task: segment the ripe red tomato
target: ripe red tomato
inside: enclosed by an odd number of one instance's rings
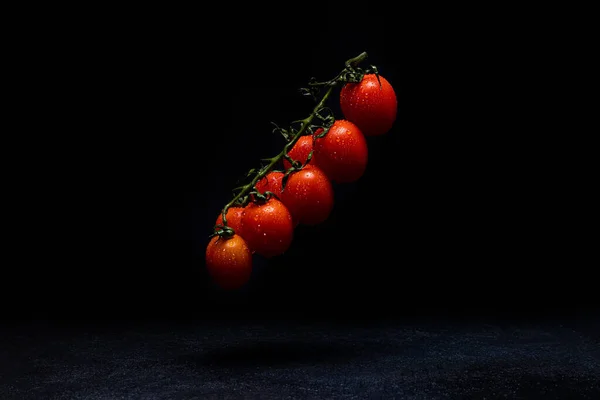
[[[234,207],[229,207],[226,213],[227,226],[233,229],[236,233],[241,234],[241,220],[244,208],[240,207],[232,206]],[[219,214],[216,220],[215,225],[223,224],[222,213]]]
[[[305,163],[307,159],[309,154],[313,149],[313,135],[302,135],[287,154],[293,159],[300,162],[303,164]],[[291,164],[288,160],[284,158],[283,163],[284,167],[286,170],[290,168]]]
[[[372,136],[381,135],[387,133],[391,128],[396,119],[397,111],[397,98],[394,90],[390,83],[383,76],[379,75],[381,86],[375,74],[366,74],[360,83],[346,83],[342,88],[340,92],[340,102],[341,110],[345,118],[358,126],[365,136]]]
[[[277,171],[271,171],[258,181],[255,187],[258,192],[262,194],[268,191],[272,192],[275,195],[279,198],[281,197],[282,187],[282,179],[285,173]]]
[[[316,166],[309,164],[301,170],[293,172],[289,175],[285,188],[282,194],[282,201],[289,210],[295,222],[299,224],[310,225],[315,225],[324,222],[329,216],[332,210],[334,203],[334,192],[331,181],[321,169]]]
[[[326,175],[333,181],[340,183],[344,183],[353,182],[359,179],[364,173],[366,169],[368,158],[368,149],[366,140],[361,130],[352,122],[345,120],[336,120],[324,137],[315,139],[314,143],[313,164],[321,168]],[[321,127],[314,133],[317,137],[322,131]]]
[[[230,237],[224,237],[214,236],[210,241],[206,250],[206,265],[207,271],[215,283],[222,288],[228,290],[232,290],[237,289],[243,286],[249,281],[252,270],[252,254],[244,239],[239,235],[235,234]]]
[[[294,227],[291,214],[287,207],[278,198],[272,197],[266,201],[259,201],[250,203],[245,207],[242,218],[242,231],[245,239],[248,245],[254,252],[267,258],[269,258],[285,253],[292,243]]]

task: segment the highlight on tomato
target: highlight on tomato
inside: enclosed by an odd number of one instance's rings
[[[281,196],[282,188],[282,180],[284,176],[284,173],[280,171],[271,171],[258,181],[255,186],[256,191],[263,195],[267,192],[271,192],[273,194],[278,198],[282,197]]]
[[[228,208],[226,212],[226,216],[227,226],[233,229],[237,233],[241,235],[241,220],[244,208],[245,207],[233,206]],[[215,225],[223,225],[222,213],[219,214],[216,220]]]
[[[314,149],[312,163],[317,166],[333,181],[339,183],[348,183],[356,181],[364,175],[368,160],[368,148],[366,140],[362,132],[357,125],[347,120],[340,119],[334,121],[330,128],[323,137],[319,137],[324,131],[321,127],[315,132]]]
[[[284,204],[289,210],[296,224],[315,225],[324,222],[329,216],[333,208],[334,202],[334,192],[331,181],[319,167],[309,164],[301,169],[290,173],[284,188],[281,199]]]
[[[231,236],[213,236],[210,241],[206,249],[206,265],[207,271],[214,283],[224,290],[235,290],[244,286],[250,279],[252,271],[252,254],[250,249],[244,239],[238,233]]]
[[[387,79],[382,76],[372,73],[364,75],[360,83],[347,83],[340,89],[340,104],[341,110],[345,118],[358,126],[365,136],[376,136],[385,134],[391,129],[396,119],[397,113],[397,97],[394,89]]]
[[[291,159],[299,162],[303,165],[306,164],[308,157],[310,153],[313,149],[313,136],[309,134],[298,137],[297,141],[292,148],[288,153]],[[283,164],[285,169],[287,170],[291,167],[291,163],[286,159],[284,157]]]
[[[266,258],[270,258],[282,254],[288,250],[292,243],[294,227],[291,214],[287,207],[276,197],[272,196],[264,200],[257,200],[248,204],[244,209],[242,218],[241,229],[248,246],[256,253]]]

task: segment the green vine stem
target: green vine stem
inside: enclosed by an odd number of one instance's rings
[[[305,95],[309,95],[316,99],[316,95],[320,92],[321,88],[327,87],[327,90],[321,99],[313,109],[312,113],[304,119],[293,122],[301,126],[291,137],[286,131],[282,132],[287,140],[286,144],[281,152],[272,158],[264,159],[268,164],[257,170],[251,170],[247,175],[248,177],[254,174],[254,176],[250,182],[243,186],[236,188],[239,190],[232,200],[225,205],[221,212],[223,224],[215,225],[213,234],[210,236],[230,236],[235,233],[233,229],[227,225],[226,215],[229,208],[239,203],[244,203],[250,194],[254,194],[260,199],[265,199],[271,193],[267,192],[265,196],[255,192],[255,185],[264,177],[285,157],[293,165],[287,172],[288,175],[292,170],[298,169],[297,163],[289,157],[288,153],[296,143],[307,131],[315,118],[325,121],[330,121],[328,125],[323,127],[325,131],[320,134],[324,135],[328,130],[332,122],[331,118],[324,117],[320,114],[324,109],[327,101],[331,95],[335,87],[348,82],[360,82],[365,74],[371,71],[377,73],[377,69],[373,66],[368,70],[362,70],[357,66],[368,57],[367,52],[363,52],[357,56],[350,59],[345,62],[345,68],[334,78],[328,81],[322,82],[317,82],[313,77],[309,83],[309,88],[300,90]]]

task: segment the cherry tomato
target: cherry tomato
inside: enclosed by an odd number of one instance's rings
[[[321,168],[332,181],[340,183],[346,183],[358,180],[364,173],[366,169],[368,158],[368,149],[366,140],[361,130],[352,122],[345,120],[336,120],[322,139],[316,137],[323,132],[321,127],[315,133],[313,160],[313,164]]]
[[[281,197],[282,187],[282,179],[285,173],[277,171],[271,171],[258,181],[255,187],[258,192],[262,194],[268,191],[272,192],[275,195],[279,198]]]
[[[360,83],[348,83],[343,86],[340,92],[340,102],[341,110],[345,118],[358,126],[365,136],[372,136],[381,135],[387,133],[391,128],[396,119],[397,111],[397,98],[393,88],[386,78],[380,75],[378,80],[376,74],[366,74]]]
[[[297,141],[292,148],[287,154],[294,160],[298,161],[303,164],[305,163],[307,159],[309,154],[313,149],[313,135],[304,135],[299,137]],[[288,160],[284,158],[283,163],[284,167],[286,170],[290,168],[291,164]]]
[[[241,235],[241,220],[244,208],[240,207],[232,206],[234,207],[229,207],[226,213],[227,226],[231,228],[237,233]],[[223,224],[222,213],[219,214],[216,220],[215,225]]]
[[[278,198],[272,197],[265,201],[258,201],[250,203],[245,207],[242,219],[242,231],[245,239],[248,245],[254,252],[267,258],[270,258],[282,254],[289,249],[292,242],[294,227],[291,214],[287,207]]]
[[[316,166],[308,164],[301,170],[293,172],[289,175],[285,188],[282,194],[282,201],[290,211],[294,220],[299,224],[310,225],[315,225],[324,222],[329,216],[332,210],[334,203],[334,192],[331,181],[321,169]]]
[[[215,283],[222,288],[228,290],[232,290],[237,289],[243,286],[249,281],[252,270],[252,254],[244,239],[238,233],[230,237],[224,237],[214,236],[210,241],[206,250],[206,263],[207,271]]]

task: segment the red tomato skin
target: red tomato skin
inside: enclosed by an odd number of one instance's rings
[[[282,254],[289,249],[293,239],[293,235],[294,227],[291,214],[287,207],[278,198],[272,197],[265,202],[253,202],[248,204],[244,211],[242,219],[242,230],[245,239],[249,247],[256,253],[266,258],[270,258]]]
[[[375,74],[366,74],[360,83],[348,83],[343,86],[340,92],[340,105],[344,118],[356,124],[361,130],[365,136],[376,136],[385,134],[392,128],[397,116],[397,98],[394,89],[387,79],[380,75],[381,87]]]
[[[301,162],[302,164],[306,163],[308,156],[313,149],[313,135],[302,135],[287,154],[294,160]],[[284,168],[286,170],[290,168],[291,164],[288,160],[284,158],[283,162]]]
[[[241,220],[243,213],[244,207],[237,207],[229,207],[226,214],[227,224],[232,229],[237,233],[241,235]],[[219,214],[216,220],[215,225],[223,224],[222,213]]]
[[[347,120],[336,120],[324,137],[315,139],[314,143],[313,164],[321,168],[331,181],[339,183],[348,183],[356,181],[364,175],[368,160],[368,148],[366,139],[359,128],[353,123]],[[322,127],[314,133],[317,137],[322,131]]]
[[[258,181],[255,187],[259,193],[263,194],[267,191],[271,192],[279,198],[281,197],[282,187],[282,181],[284,174],[283,172],[275,171],[271,171]]]
[[[214,282],[223,289],[228,290],[233,290],[238,289],[245,285],[250,279],[252,268],[252,255],[250,250],[243,238],[239,235],[235,234],[230,237],[223,237],[215,236],[211,238],[206,250],[206,265],[207,271]]]
[[[289,177],[282,195],[282,201],[288,208],[294,220],[298,224],[314,226],[323,222],[328,218],[333,208],[334,202],[334,192],[331,181],[323,171],[316,166],[309,164],[299,171],[292,172]]]

